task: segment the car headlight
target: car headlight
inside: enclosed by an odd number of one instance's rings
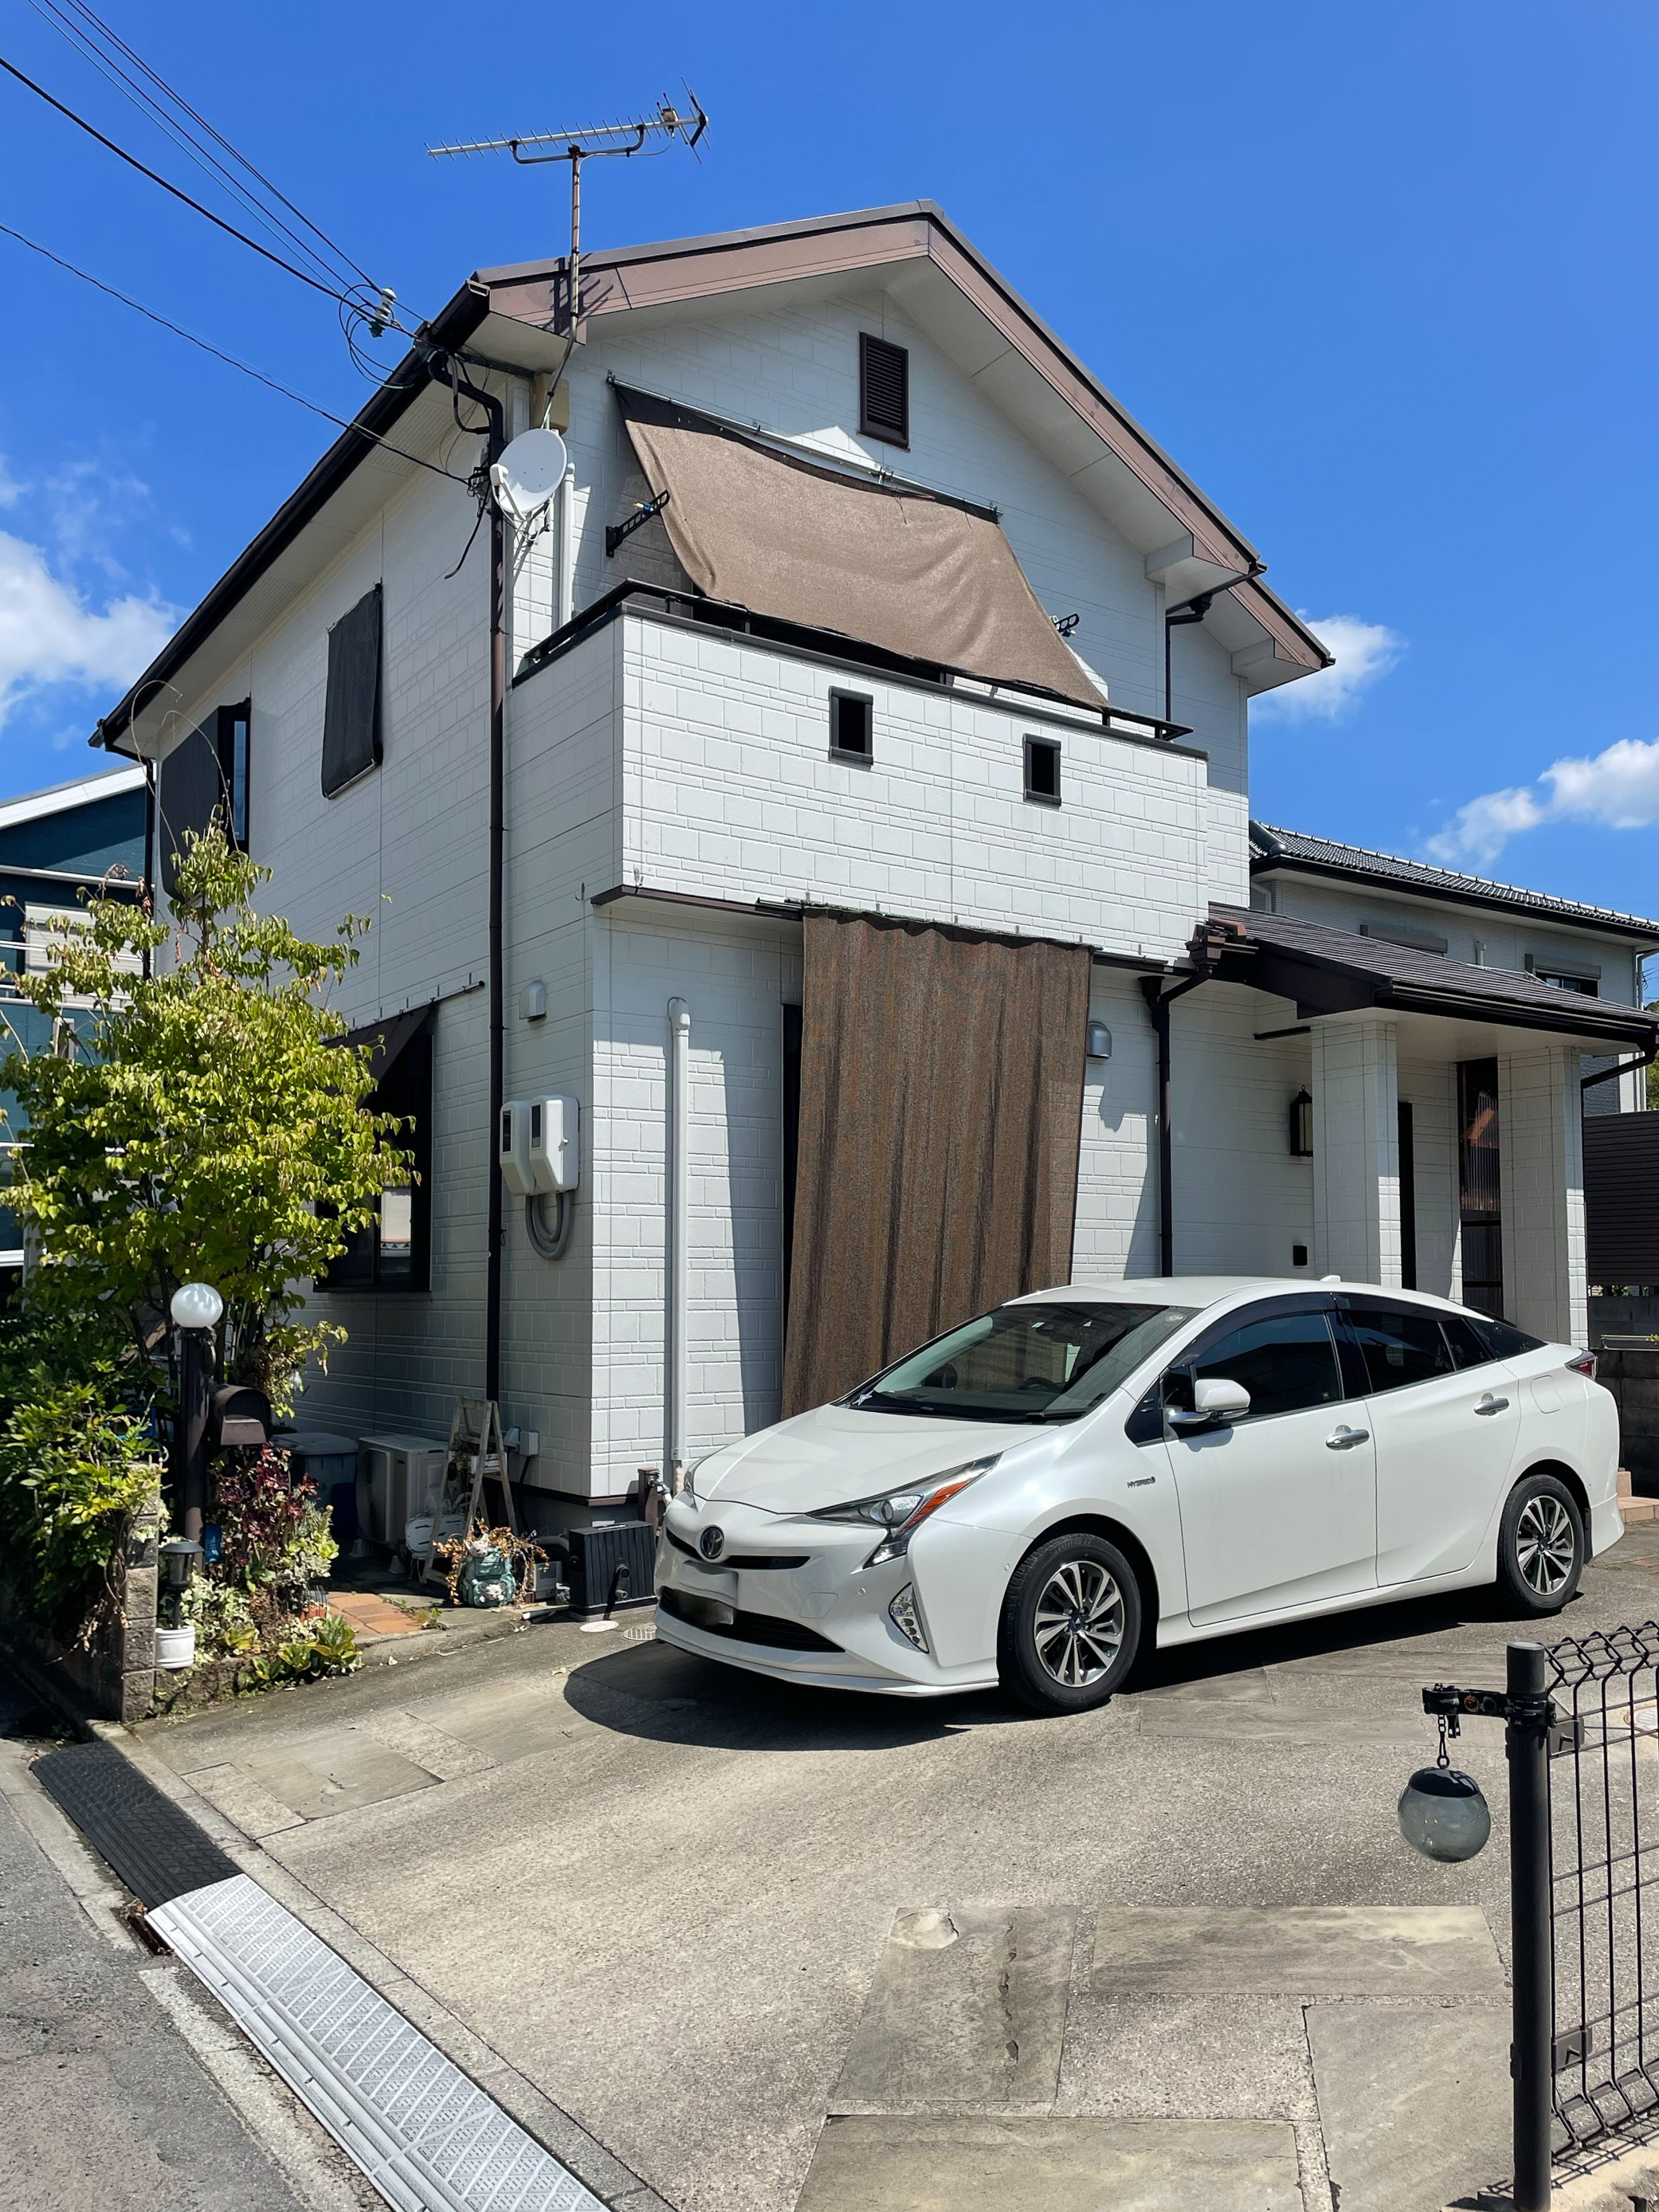
[[[873,1522],[887,1531],[865,1564],[866,1567],[903,1556],[916,1529],[936,1510],[994,1468],[1002,1455],[994,1454],[963,1464],[918,1483],[872,1497],[815,1510],[809,1517],[846,1522]]]

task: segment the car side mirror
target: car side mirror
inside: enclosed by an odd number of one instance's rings
[[[1169,1413],[1170,1425],[1178,1431],[1190,1432],[1228,1425],[1235,1419],[1248,1413],[1251,1401],[1248,1389],[1229,1377],[1211,1377],[1197,1379],[1193,1387],[1194,1406],[1191,1410],[1174,1409]]]

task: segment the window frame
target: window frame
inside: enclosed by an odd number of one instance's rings
[[[1324,1320],[1340,1395],[1332,1400],[1316,1400],[1299,1406],[1259,1413],[1255,1410],[1231,1418],[1228,1425],[1248,1426],[1263,1421],[1288,1418],[1327,1406],[1335,1407],[1350,1401],[1350,1375],[1343,1356],[1335,1309],[1328,1299],[1291,1299],[1269,1305],[1244,1309],[1222,1318],[1213,1328],[1184,1351],[1177,1361],[1172,1362],[1159,1382],[1165,1413],[1175,1405],[1168,1386],[1177,1380],[1186,1381],[1188,1402],[1178,1410],[1191,1410],[1191,1393],[1196,1369],[1209,1363],[1211,1355],[1239,1331],[1268,1322],[1312,1317]]]
[[[830,716],[829,757],[833,760],[866,768],[873,766],[874,714],[874,695],[833,685],[829,691]],[[848,705],[861,706],[865,710],[866,747],[861,750],[843,745],[836,738],[841,709]]]
[[[411,1036],[364,1100],[370,1111],[398,1114],[410,1118],[414,1125],[404,1140],[413,1158],[413,1183],[387,1187],[387,1192],[409,1188],[410,1202],[410,1252],[407,1276],[387,1276],[381,1269],[381,1208],[368,1225],[349,1234],[345,1249],[314,1283],[318,1291],[343,1296],[371,1295],[404,1296],[429,1292],[431,1285],[434,1042],[431,1018]]]
[[[860,331],[860,434],[908,452],[910,447],[909,349],[872,332]],[[891,423],[877,421],[870,412],[872,352],[878,349],[897,358],[900,376],[902,421],[896,430]]]
[[[216,710],[216,744],[227,815],[226,833],[234,849],[245,855],[251,851],[250,793],[252,742],[252,697],[236,702],[220,705]],[[239,728],[241,734],[239,759],[237,737]]]
[[[1060,740],[1028,733],[1024,736],[1024,798],[1029,803],[1057,809],[1062,805],[1061,777],[1063,747]],[[1033,763],[1039,755],[1052,760],[1054,781],[1053,792],[1042,792],[1036,786],[1033,775]]]

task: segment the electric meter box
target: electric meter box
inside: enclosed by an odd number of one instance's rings
[[[555,1097],[531,1102],[528,1110],[528,1154],[534,1189],[538,1193],[556,1193],[574,1190],[580,1180],[580,1109],[578,1100],[569,1097]]]
[[[508,1102],[502,1106],[498,1141],[498,1164],[509,1192],[526,1198],[574,1189],[580,1180],[580,1106],[573,1097],[557,1097],[531,1101]]]

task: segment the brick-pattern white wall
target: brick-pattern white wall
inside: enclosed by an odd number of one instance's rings
[[[1418,1290],[1462,1300],[1459,1215],[1459,1176],[1455,1062],[1407,1054],[1402,1045],[1397,1065],[1398,1097],[1413,1106]]]
[[[595,934],[591,1196],[593,1233],[592,1494],[620,1495],[641,1465],[664,1463],[668,999],[682,997],[690,1007],[688,1445],[691,1459],[779,1418],[781,1379],[783,1004],[800,1001],[799,926],[648,908],[625,901],[610,908]]]
[[[1158,1266],[1158,1187],[1155,1145],[1156,1048],[1145,1001],[1134,975],[1098,965],[1091,975],[1090,1018],[1107,1024],[1113,1044],[1109,1059],[1085,1062],[1079,1182],[1072,1275],[1078,1283],[1115,1283],[1126,1278],[1156,1274]]]
[[[1500,1055],[1498,1060],[1501,1200],[1505,1313],[1516,1325],[1548,1340],[1582,1344],[1587,1340],[1588,1316],[1584,1235],[1582,1121],[1579,1109],[1578,1055],[1563,1047],[1546,1045]]]
[[[1171,1039],[1175,1265],[1177,1272],[1300,1273],[1292,1256],[1298,1243],[1313,1251],[1312,1164],[1289,1154],[1289,1102],[1310,1078],[1306,1037],[1257,1038],[1256,1033],[1294,1025],[1294,1007],[1261,993],[1211,983],[1179,1000],[1170,1010]]]
[[[1397,1113],[1397,1034],[1395,1024],[1370,1016],[1325,1019],[1312,1025],[1310,1086],[1314,1100],[1314,1257],[1316,1273],[1339,1273],[1344,1279],[1398,1287],[1401,1282]]]
[[[629,615],[624,623],[624,879],[704,896],[840,902],[971,926],[1083,939],[1110,949],[1168,959],[1183,949],[1207,900],[1205,763],[1189,753],[1115,738],[1096,726],[1038,723],[1001,704],[854,676],[775,651]],[[874,757],[868,766],[829,757],[829,696],[835,687],[872,696]],[[1024,799],[1024,738],[1026,731],[1060,741],[1062,805],[1054,809]]]

